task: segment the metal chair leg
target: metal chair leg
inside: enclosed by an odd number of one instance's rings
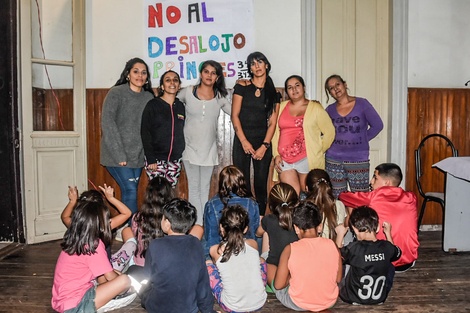
[[[428,200],[425,198],[423,201],[420,212],[418,219],[418,233],[420,228],[420,227],[425,210]]]

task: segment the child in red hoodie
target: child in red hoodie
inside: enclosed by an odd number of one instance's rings
[[[363,205],[373,207],[377,211],[379,218],[379,225],[386,221],[393,225],[392,236],[394,242],[402,251],[402,257],[392,263],[395,267],[396,272],[403,272],[414,266],[416,260],[418,256],[418,246],[419,248],[417,223],[418,215],[416,194],[406,191],[399,187],[403,177],[402,172],[399,166],[393,163],[382,163],[375,168],[374,175],[371,180],[370,184],[372,191],[368,192],[344,192],[339,195],[339,199],[349,208],[351,213],[353,209]],[[382,240],[386,240],[385,235],[380,231],[377,235],[377,239]]]

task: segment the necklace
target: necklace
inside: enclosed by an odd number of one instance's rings
[[[253,85],[254,85],[256,89],[255,94],[256,97],[260,97],[261,95],[261,93],[264,88],[264,86],[262,87],[261,88],[255,85],[252,80],[250,80]]]

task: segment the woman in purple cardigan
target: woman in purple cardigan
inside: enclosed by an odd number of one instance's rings
[[[335,74],[327,78],[325,82],[325,89],[328,102],[330,94],[336,101],[325,109],[331,118],[336,130],[336,135],[333,143],[326,153],[326,170],[330,176],[333,188],[333,193],[336,199],[340,193],[347,190],[348,184],[351,191],[369,191],[369,141],[376,137],[383,128],[383,123],[377,112],[367,99],[352,96],[348,95],[347,86],[346,82],[340,76]]]

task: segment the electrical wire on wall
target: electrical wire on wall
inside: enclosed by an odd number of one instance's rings
[[[52,85],[47,65],[44,64],[45,71],[49,86],[55,100],[57,107],[58,118],[61,129],[61,130],[65,131],[65,128],[63,124],[61,111],[62,113],[61,105],[56,93]],[[39,0],[35,0],[36,5],[37,7],[37,11],[39,30],[39,39],[42,53],[44,60],[46,59],[43,42],[42,33],[42,25],[40,7],[38,1]]]

